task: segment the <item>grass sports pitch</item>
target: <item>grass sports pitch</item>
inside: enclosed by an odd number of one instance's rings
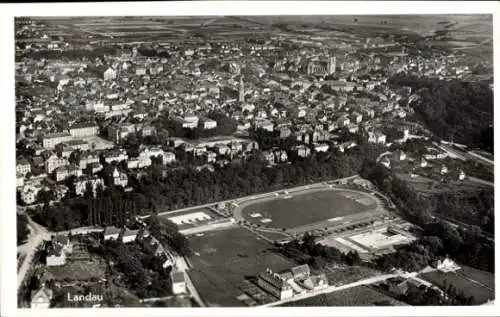
[[[375,209],[377,205],[376,199],[364,193],[339,190],[323,190],[314,192],[300,193],[293,193],[287,198],[283,195],[262,201],[252,203],[244,207],[242,211],[242,216],[248,221],[255,224],[268,225],[275,228],[292,228],[320,222],[335,218],[344,217],[354,214]]]
[[[218,231],[206,232],[202,236],[194,235],[188,237],[189,243],[194,253],[189,259],[192,267],[188,272],[196,288],[208,306],[247,306],[242,302],[236,298],[243,293],[239,288],[245,278],[254,277],[267,268],[270,268],[275,271],[280,271],[294,266],[295,264],[278,254],[270,250],[272,246],[264,240],[258,238],[248,230],[240,228],[232,228]]]

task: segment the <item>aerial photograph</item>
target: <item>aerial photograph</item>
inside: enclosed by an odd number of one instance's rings
[[[362,15],[297,15],[159,16],[16,16],[13,22],[15,33],[15,133],[15,182],[17,229],[17,308],[238,307],[445,306],[495,305],[493,94],[493,14]]]

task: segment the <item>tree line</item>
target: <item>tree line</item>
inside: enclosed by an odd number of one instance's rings
[[[406,86],[412,88],[412,92],[417,94],[421,97],[411,104],[415,111],[414,118],[422,122],[437,136],[446,140],[451,140],[471,146],[480,146],[488,150],[492,150],[493,144],[492,126],[493,122],[493,92],[486,83],[478,82],[466,82],[455,79],[448,81],[431,78],[402,75],[397,75],[390,78],[388,82],[391,86],[396,87]]]
[[[205,169],[198,170],[193,166],[173,167],[154,165],[140,173],[129,172],[129,185],[134,189],[127,193],[121,187],[109,186],[104,190],[98,185],[95,198],[88,187],[83,197],[69,195],[62,200],[51,205],[47,204],[33,212],[33,219],[53,231],[68,230],[75,227],[90,225],[122,225],[137,215],[143,215],[225,200],[316,182],[351,176],[358,172],[366,155],[376,157],[380,150],[370,144],[366,144],[345,154],[332,151],[325,153],[313,153],[308,158],[291,157],[291,164],[282,164],[269,167],[258,151],[244,159],[235,161],[224,167],[215,166],[213,172]]]
[[[460,226],[457,227],[432,216],[436,211],[436,202],[419,194],[405,181],[398,178],[388,169],[372,161],[366,161],[361,170],[360,175],[373,183],[392,200],[403,217],[422,228],[419,239],[410,245],[399,247],[396,252],[379,257],[376,261],[377,266],[381,269],[387,270],[397,266],[411,271],[418,270],[430,264],[433,259],[450,256],[456,261],[485,271],[494,272],[494,245],[482,232],[478,226],[471,226],[464,228]]]

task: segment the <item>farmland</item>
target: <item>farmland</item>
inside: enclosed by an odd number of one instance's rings
[[[326,294],[323,294],[297,301],[284,304],[284,306],[375,306],[405,306],[407,305],[393,298],[378,292],[367,286],[358,286],[356,287],[350,288],[343,290]]]
[[[271,245],[257,237],[252,232],[239,228],[232,228],[187,237],[194,254],[188,259],[192,267],[189,272],[191,278],[198,291],[208,306],[246,306],[236,298],[243,293],[238,287],[245,279],[254,277],[267,268],[270,268],[275,271],[280,271],[295,266],[292,262],[270,250]]]
[[[420,277],[442,288],[445,288],[444,284],[450,285],[459,291],[463,291],[466,296],[473,296],[474,299],[473,303],[477,305],[482,304],[495,297],[494,289],[485,287],[473,281],[472,280],[474,275],[484,280],[487,273],[467,268],[464,271],[460,270],[456,272],[442,273],[444,272],[437,271],[421,274]],[[491,285],[493,278],[491,277],[489,284]],[[464,277],[468,275],[468,278]]]
[[[307,193],[294,194],[290,197],[286,199],[282,197],[270,199],[260,202],[253,203],[243,208],[242,213],[243,217],[248,221],[255,224],[260,224],[263,219],[271,219],[269,225],[275,228],[293,228],[316,223],[339,217],[343,217],[362,212],[375,209],[377,204],[375,199],[364,195],[362,203],[359,197],[349,198],[350,192],[325,190]],[[255,216],[260,214],[260,217]]]

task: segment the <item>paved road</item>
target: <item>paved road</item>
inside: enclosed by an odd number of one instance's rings
[[[206,307],[206,305],[196,289],[189,276],[188,271],[188,266],[184,257],[178,256],[176,258],[176,267],[178,271],[180,271],[184,272],[185,277],[186,281],[186,285],[189,292],[193,297],[200,307]]]
[[[468,151],[467,154],[473,158],[477,159],[476,160],[476,161],[486,163],[492,166],[494,165],[494,161],[491,160],[485,157],[471,151]]]
[[[291,302],[307,298],[316,296],[321,294],[325,294],[343,290],[363,285],[367,285],[376,283],[395,277],[412,278],[422,282],[427,285],[432,285],[432,284],[417,277],[416,277],[420,272],[415,272],[410,273],[406,272],[398,271],[391,274],[386,274],[372,277],[361,280],[348,284],[340,286],[330,286],[322,290],[315,292],[298,295],[288,299],[281,300],[263,305],[258,307],[270,307],[285,304],[283,303]],[[435,269],[428,267],[421,271],[422,272],[426,272],[435,271]]]
[[[492,187],[494,187],[494,183],[492,182],[477,178],[469,176],[468,178],[470,181],[486,185]]]
[[[36,223],[28,216],[28,223],[32,230],[29,237],[27,243],[23,247],[23,251],[25,252],[26,256],[22,264],[18,270],[18,288],[20,287],[28,271],[34,256],[36,250],[39,245],[45,240],[50,239],[51,232],[42,226]],[[23,208],[18,207],[18,213],[25,214]]]
[[[433,142],[433,146],[434,145],[440,149],[448,154],[451,158],[456,158],[465,161],[466,159],[466,157],[455,150],[450,148],[451,147],[441,145],[435,142]]]
[[[282,304],[316,296],[322,294],[333,293],[331,292],[339,291],[358,286],[371,284],[383,281],[390,278],[401,276],[400,272],[393,274],[388,274],[372,277],[366,279],[360,280],[356,282],[340,286],[330,286],[322,290],[316,292],[308,293],[303,294],[295,296],[292,298],[281,300],[263,305],[258,307],[269,307],[282,305]]]

